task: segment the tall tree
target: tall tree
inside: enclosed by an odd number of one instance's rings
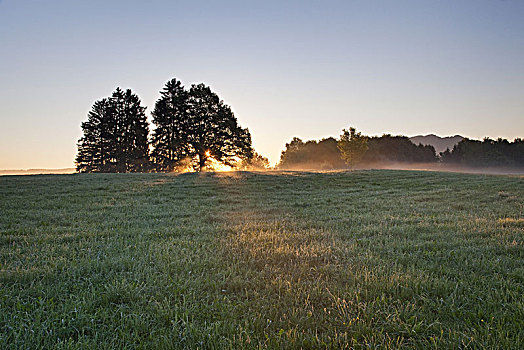
[[[156,127],[152,134],[151,144],[153,147],[151,155],[152,161],[157,171],[172,171],[174,167],[188,156],[188,151],[185,145],[185,141],[187,137],[188,105],[187,107],[188,93],[177,79],[174,78],[168,82],[160,93],[161,97],[155,104],[152,114],[153,119],[152,122]]]
[[[188,106],[188,118],[186,146],[187,152],[189,156],[193,161],[193,166],[198,172],[204,169],[209,158],[211,157],[217,161],[230,166],[234,166],[238,158],[245,158],[250,159],[253,155],[253,150],[251,144],[251,136],[248,129],[240,127],[230,107],[223,102],[209,87],[203,84],[193,85],[189,91]]]
[[[367,144],[368,138],[367,136],[363,136],[360,132],[357,133],[355,128],[351,127],[349,130],[343,129],[343,133],[340,138],[338,142],[338,147],[341,152],[342,157],[349,166],[352,167],[356,165],[361,160],[368,148]]]
[[[76,159],[77,172],[135,172],[147,170],[148,160],[148,125],[144,107],[142,107],[140,99],[129,89],[124,91],[118,87],[109,97],[95,102],[88,116],[88,120],[81,125],[84,134],[78,143],[78,153]]]
[[[88,120],[82,123],[81,127],[83,131],[83,136],[78,143],[78,151],[76,159],[76,167],[78,172],[83,172],[102,171],[107,161],[108,149],[108,143],[107,132],[105,126],[107,123],[109,109],[109,99],[105,98],[94,103],[91,110],[88,114]]]
[[[157,127],[153,133],[153,160],[161,170],[170,170],[188,159],[195,170],[200,171],[204,169],[211,158],[225,165],[234,166],[240,159],[250,159],[254,156],[251,144],[251,137],[248,129],[240,127],[230,107],[225,104],[209,87],[203,84],[193,85],[187,92],[177,79],[172,79],[166,85],[161,93],[161,97],[156,103],[153,113],[153,121]]]

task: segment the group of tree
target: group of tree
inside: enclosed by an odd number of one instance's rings
[[[433,163],[438,161],[437,155],[433,146],[420,144],[416,145],[405,136],[394,136],[387,134],[381,136],[369,137],[367,143],[368,149],[362,156],[361,163],[367,164],[384,163]]]
[[[359,166],[371,166],[376,164],[401,163],[436,163],[438,159],[432,146],[415,145],[406,136],[392,136],[388,134],[378,137],[370,137],[363,135],[354,128],[345,129],[339,139],[329,138],[318,141],[310,141],[304,142],[300,139],[295,137],[282,152],[278,168],[283,169],[338,169]]]
[[[125,91],[117,87],[110,97],[96,101],[88,115],[88,120],[81,124],[83,135],[79,140],[76,167],[78,172],[140,172],[155,171],[166,172],[190,168],[199,172],[216,163],[238,169],[269,168],[269,161],[253,151],[251,136],[248,129],[240,127],[231,109],[205,84],[193,84],[188,90],[175,78],[165,84],[151,114],[154,128],[150,135],[146,114],[139,97],[129,89]],[[343,131],[339,139],[329,138],[304,142],[296,137],[286,144],[278,165],[279,169],[336,169],[400,163],[439,163],[447,165],[494,167],[524,167],[524,141],[516,138],[513,143],[501,138],[494,140],[486,138],[482,141],[464,139],[456,145],[437,156],[433,146],[413,143],[406,136],[393,136],[388,134],[370,137],[363,135],[354,128]]]
[[[279,164],[279,168],[288,170],[297,169],[338,169],[346,167],[346,165],[337,146],[337,140],[331,137],[317,141],[314,140],[303,142],[300,138],[294,137],[291,141],[285,145],[285,150],[282,151]]]
[[[198,172],[204,170],[211,161],[234,167],[266,167],[268,163],[267,159],[255,153],[252,147],[251,136],[248,129],[240,127],[230,107],[223,102],[209,87],[203,84],[195,84],[186,90],[176,78],[166,82],[152,113],[152,122],[155,127],[150,136],[145,111],[146,107],[142,106],[139,97],[130,90],[116,89],[110,97],[96,101],[88,115],[88,120],[82,123],[83,136],[78,143],[78,153],[76,159],[77,172],[123,172],[172,171],[184,167],[190,167]]]
[[[313,140],[305,142],[295,136],[282,152],[278,168],[283,169],[340,169],[356,167],[364,167],[417,164],[421,163],[438,165],[442,167],[450,166],[479,167],[495,167],[520,168],[524,167],[524,140],[517,138],[513,142],[500,138],[496,140],[486,138],[482,141],[472,140],[465,138],[453,147],[452,151],[448,150],[437,155],[432,145],[415,144],[407,136],[394,136],[387,134],[371,137],[363,135],[352,127],[348,130],[344,130],[339,139],[329,138],[317,142]]]
[[[443,164],[473,167],[498,167],[519,168],[524,167],[524,140],[517,138],[512,142],[501,138],[494,140],[485,137],[483,141],[471,140],[466,138],[460,142],[450,151],[449,149],[441,154],[441,160]]]
[[[117,88],[110,97],[96,101],[88,115],[88,120],[82,123],[83,137],[79,140],[76,161],[77,171],[82,172],[136,172],[145,171],[148,166],[148,125],[145,113],[145,107],[141,106],[141,102],[137,95],[133,94],[129,89],[125,91]]]

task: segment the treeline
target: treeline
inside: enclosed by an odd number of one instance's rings
[[[507,167],[511,168],[518,167],[524,167],[524,139],[516,138],[512,143],[505,139],[499,138],[496,140],[486,138],[482,141],[465,139],[460,142],[450,151],[449,149],[441,153],[441,160],[444,164],[474,167]]]
[[[205,169],[216,170],[224,166],[237,169],[265,169],[269,167],[268,160],[253,150],[249,129],[240,127],[231,109],[205,84],[193,84],[188,90],[174,77],[165,84],[151,114],[154,128],[151,133],[146,114],[146,107],[142,105],[140,98],[129,89],[125,90],[118,88],[109,96],[94,103],[86,121],[81,124],[83,135],[78,142],[78,152],[76,158],[76,171],[81,172],[165,172],[187,170],[201,171]],[[277,167],[281,169],[337,169],[419,163],[474,167],[524,167],[524,141],[516,138],[513,143],[501,138],[494,140],[487,138],[482,141],[464,139],[452,148],[438,155],[432,145],[413,144],[407,136],[386,135],[369,137],[351,128],[343,131],[338,140],[331,137],[319,141],[311,140],[305,142],[296,137],[286,144]]]
[[[303,141],[295,136],[290,143],[286,144],[277,167],[281,169],[317,169],[321,170],[332,169],[344,169],[354,167],[363,167],[417,164],[432,164],[442,166],[495,167],[524,167],[524,141],[517,139],[511,143],[504,139],[492,140],[487,138],[482,141],[464,139],[451,150],[437,154],[433,146],[420,144],[416,145],[407,136],[394,136],[387,134],[380,136],[369,137],[357,132],[353,127],[348,130],[344,130],[339,139],[329,138],[318,141]]]
[[[278,168],[291,170],[294,169],[337,169],[346,168],[347,165],[341,156],[341,152],[337,147],[337,140],[331,137],[317,141],[313,140],[304,142],[299,138],[295,137],[285,145],[285,150],[282,152]]]
[[[84,134],[78,142],[78,151],[76,159],[76,168],[78,172],[129,172],[170,171],[190,168],[199,171],[217,164],[247,168],[267,167],[268,163],[267,159],[259,155],[253,150],[249,130],[239,126],[231,108],[227,105],[205,84],[195,84],[187,90],[176,78],[166,82],[152,113],[153,132],[149,134],[149,127],[145,113],[146,107],[142,106],[139,97],[129,89],[124,91],[118,87],[110,97],[104,98],[94,103],[86,121],[80,124]]]
[[[344,146],[343,134],[339,140],[332,138],[324,139],[320,141],[310,141],[304,142],[300,139],[295,137],[291,142],[285,145],[286,149],[282,151],[278,169],[318,169],[323,170],[348,168],[352,166],[363,166],[381,163],[429,163],[438,161],[433,146],[415,145],[406,136],[393,136],[388,134],[378,137],[370,137],[360,136],[363,140],[360,145],[361,149],[355,149],[354,154],[350,148],[344,152],[340,149]],[[351,134],[349,134],[347,142],[352,142]],[[344,154],[350,156],[344,159]]]
[[[416,145],[410,141],[408,137],[404,136],[394,136],[387,134],[379,137],[369,137],[367,143],[368,149],[363,156],[361,162],[365,164],[382,163],[430,163],[438,161],[438,159],[434,147],[430,145]]]

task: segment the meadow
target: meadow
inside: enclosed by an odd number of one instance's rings
[[[248,172],[186,174],[85,174],[0,177],[0,349],[148,348],[152,349],[175,348],[230,349],[245,348],[524,348],[524,177],[414,171],[372,170],[364,171],[321,173],[295,172],[266,173]]]

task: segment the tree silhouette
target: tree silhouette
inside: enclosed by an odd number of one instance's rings
[[[483,141],[471,140],[466,138],[454,146],[452,150],[441,153],[441,162],[447,165],[456,165],[478,167],[511,167],[520,168],[524,167],[524,141],[517,137],[513,142],[500,138],[493,140],[489,138],[484,138]]]
[[[299,138],[295,137],[285,145],[285,150],[281,152],[281,157],[277,168],[284,169],[339,169],[347,167],[344,161],[341,157],[341,153],[337,146],[337,140],[331,137],[323,139],[319,141],[311,140],[304,142]]]
[[[161,98],[156,102],[153,114],[153,122],[157,127],[153,133],[153,159],[163,171],[170,170],[188,160],[195,170],[202,171],[211,158],[225,165],[234,166],[242,159],[251,159],[253,155],[253,150],[251,146],[251,137],[249,131],[240,127],[229,106],[225,105],[209,87],[203,84],[193,85],[187,92],[177,79],[171,79],[166,85],[161,93]]]
[[[280,161],[278,167],[281,169],[288,169],[298,165],[302,165],[305,161],[306,156],[303,151],[305,143],[301,139],[297,137],[293,137],[291,142],[285,144],[285,149],[281,153]]]
[[[152,114],[153,118],[152,122],[156,127],[152,134],[151,144],[153,148],[151,155],[152,161],[157,171],[172,171],[176,165],[189,156],[185,143],[187,136],[188,105],[187,105],[188,93],[177,79],[175,78],[167,82],[161,93],[161,97],[156,103]]]
[[[105,98],[94,103],[91,110],[88,114],[88,120],[82,123],[81,127],[83,131],[83,136],[78,142],[78,151],[76,159],[76,168],[78,172],[84,172],[103,171],[108,157],[109,139],[106,132],[107,116],[110,110],[109,100]]]
[[[349,131],[343,128],[343,133],[340,138],[338,142],[338,147],[341,152],[341,156],[350,167],[352,167],[357,164],[361,160],[368,148],[367,144],[368,138],[367,136],[363,136],[360,132],[357,133],[355,128],[350,127]]]
[[[420,144],[416,146],[407,136],[393,136],[389,134],[385,134],[381,136],[368,137],[367,144],[368,148],[361,160],[362,163],[373,164],[378,163],[382,164],[393,163],[431,163],[437,161],[435,150],[433,146]]]
[[[124,91],[118,87],[109,98],[105,98],[94,103],[91,110],[88,114],[88,120],[81,125],[84,135],[78,142],[78,153],[76,159],[76,167],[78,172],[136,172],[148,170],[148,126],[145,114],[146,107],[142,107],[140,99],[128,89]]]

